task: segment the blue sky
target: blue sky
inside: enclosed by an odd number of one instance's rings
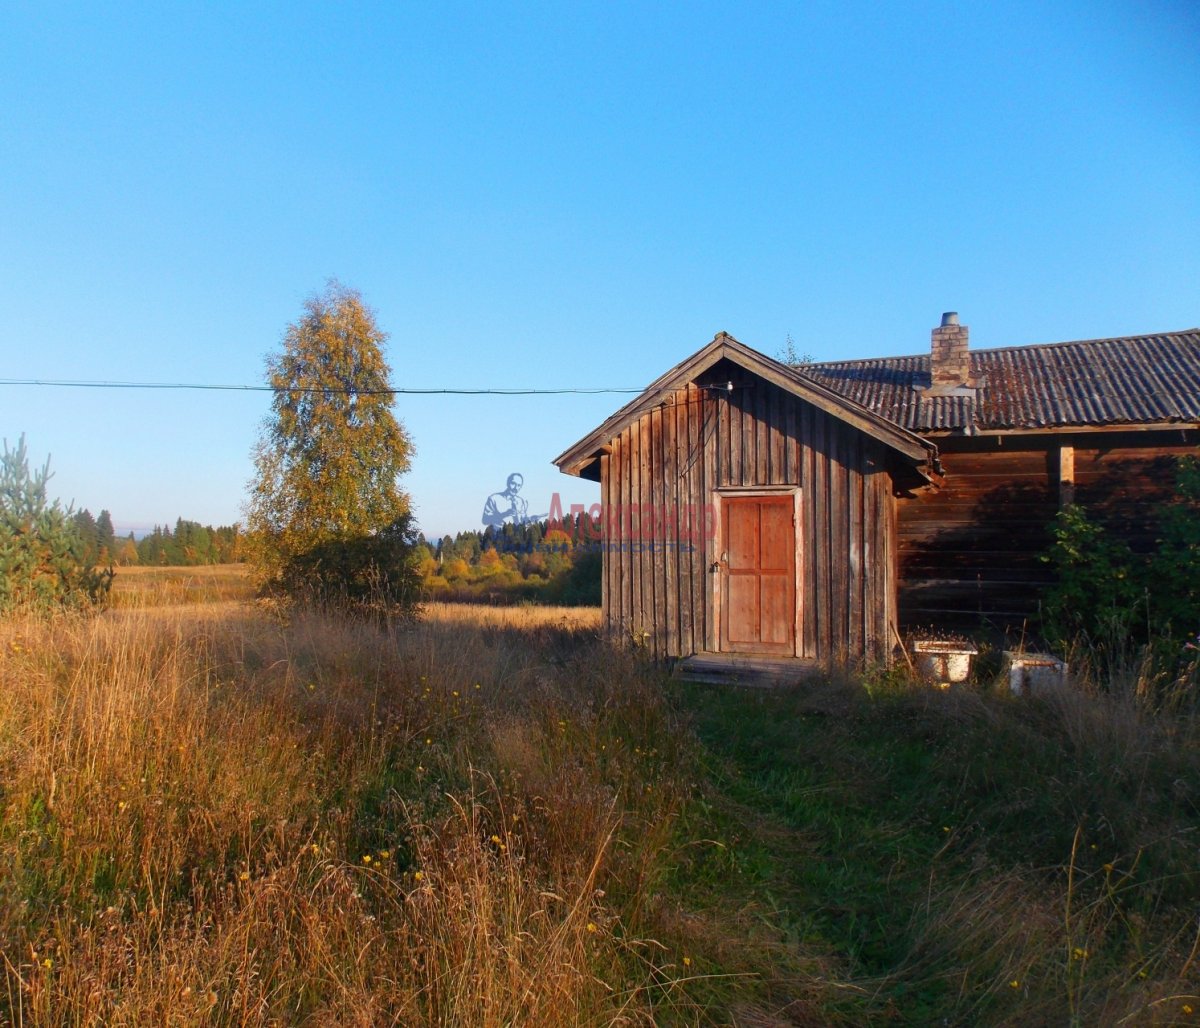
[[[8,5],[0,20],[0,377],[259,384],[264,361],[309,296],[333,276],[361,291],[387,332],[395,385],[422,387],[641,387],[723,330],[771,355],[787,340],[819,359],[921,352],[942,310],[959,310],[977,348],[1176,329],[1200,324],[1200,8],[1151,0],[1147,3],[967,4],[402,4]],[[270,402],[264,393],[117,392],[0,386],[0,432],[11,442],[24,431],[34,457],[52,456],[55,493],[95,512],[108,507],[121,530],[188,518],[222,524],[238,519],[255,435]],[[483,500],[517,469],[539,514],[557,489],[566,503],[595,501],[596,487],[559,475],[548,462],[625,401],[621,396],[509,398],[400,397],[396,407],[418,447],[406,484],[427,533],[478,527]]]

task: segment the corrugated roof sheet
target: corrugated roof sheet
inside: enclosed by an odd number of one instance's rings
[[[914,432],[971,431],[1200,421],[1200,328],[1162,334],[971,351],[971,377],[978,387],[962,391],[965,395],[929,395],[930,355],[805,364],[798,369],[829,388]]]

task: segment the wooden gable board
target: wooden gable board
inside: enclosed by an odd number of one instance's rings
[[[639,396],[616,412],[583,439],[559,455],[553,462],[564,473],[580,476],[591,470],[609,442],[634,420],[658,406],[669,394],[693,381],[724,358],[728,359],[756,375],[876,439],[919,465],[932,463],[936,458],[936,446],[784,364],[762,355],[721,331],[708,345],[658,378]]]

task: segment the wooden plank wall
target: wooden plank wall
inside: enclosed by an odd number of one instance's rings
[[[611,442],[611,451],[600,462],[605,537],[604,606],[607,623],[628,638],[645,642],[657,656],[687,656],[716,646],[710,565],[715,561],[712,492],[730,487],[801,486],[802,581],[796,592],[802,611],[798,655],[821,660],[883,656],[890,648],[890,623],[895,621],[895,558],[892,547],[894,506],[886,448],[868,436],[732,364],[722,363],[632,424]],[[717,388],[732,380],[733,391]]]
[[[983,624],[1010,633],[1020,632],[1036,615],[1039,596],[1051,580],[1050,569],[1039,558],[1051,541],[1050,529],[1060,504],[1059,447],[1073,446],[1075,501],[1091,509],[1136,550],[1146,551],[1153,542],[1152,508],[1172,494],[1174,459],[1196,449],[1178,434],[1176,433],[1055,434],[938,440],[945,477],[943,488],[897,501],[900,623],[906,630],[937,626],[970,630]]]

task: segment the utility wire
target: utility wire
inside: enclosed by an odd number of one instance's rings
[[[478,389],[456,388],[411,388],[359,389],[332,386],[328,387],[278,388],[268,385],[206,384],[186,383],[119,382],[30,379],[0,379],[0,386],[66,387],[72,388],[228,391],[298,393],[341,393],[361,395],[496,395],[504,396],[551,395],[637,394],[643,392],[642,388],[482,388]]]

